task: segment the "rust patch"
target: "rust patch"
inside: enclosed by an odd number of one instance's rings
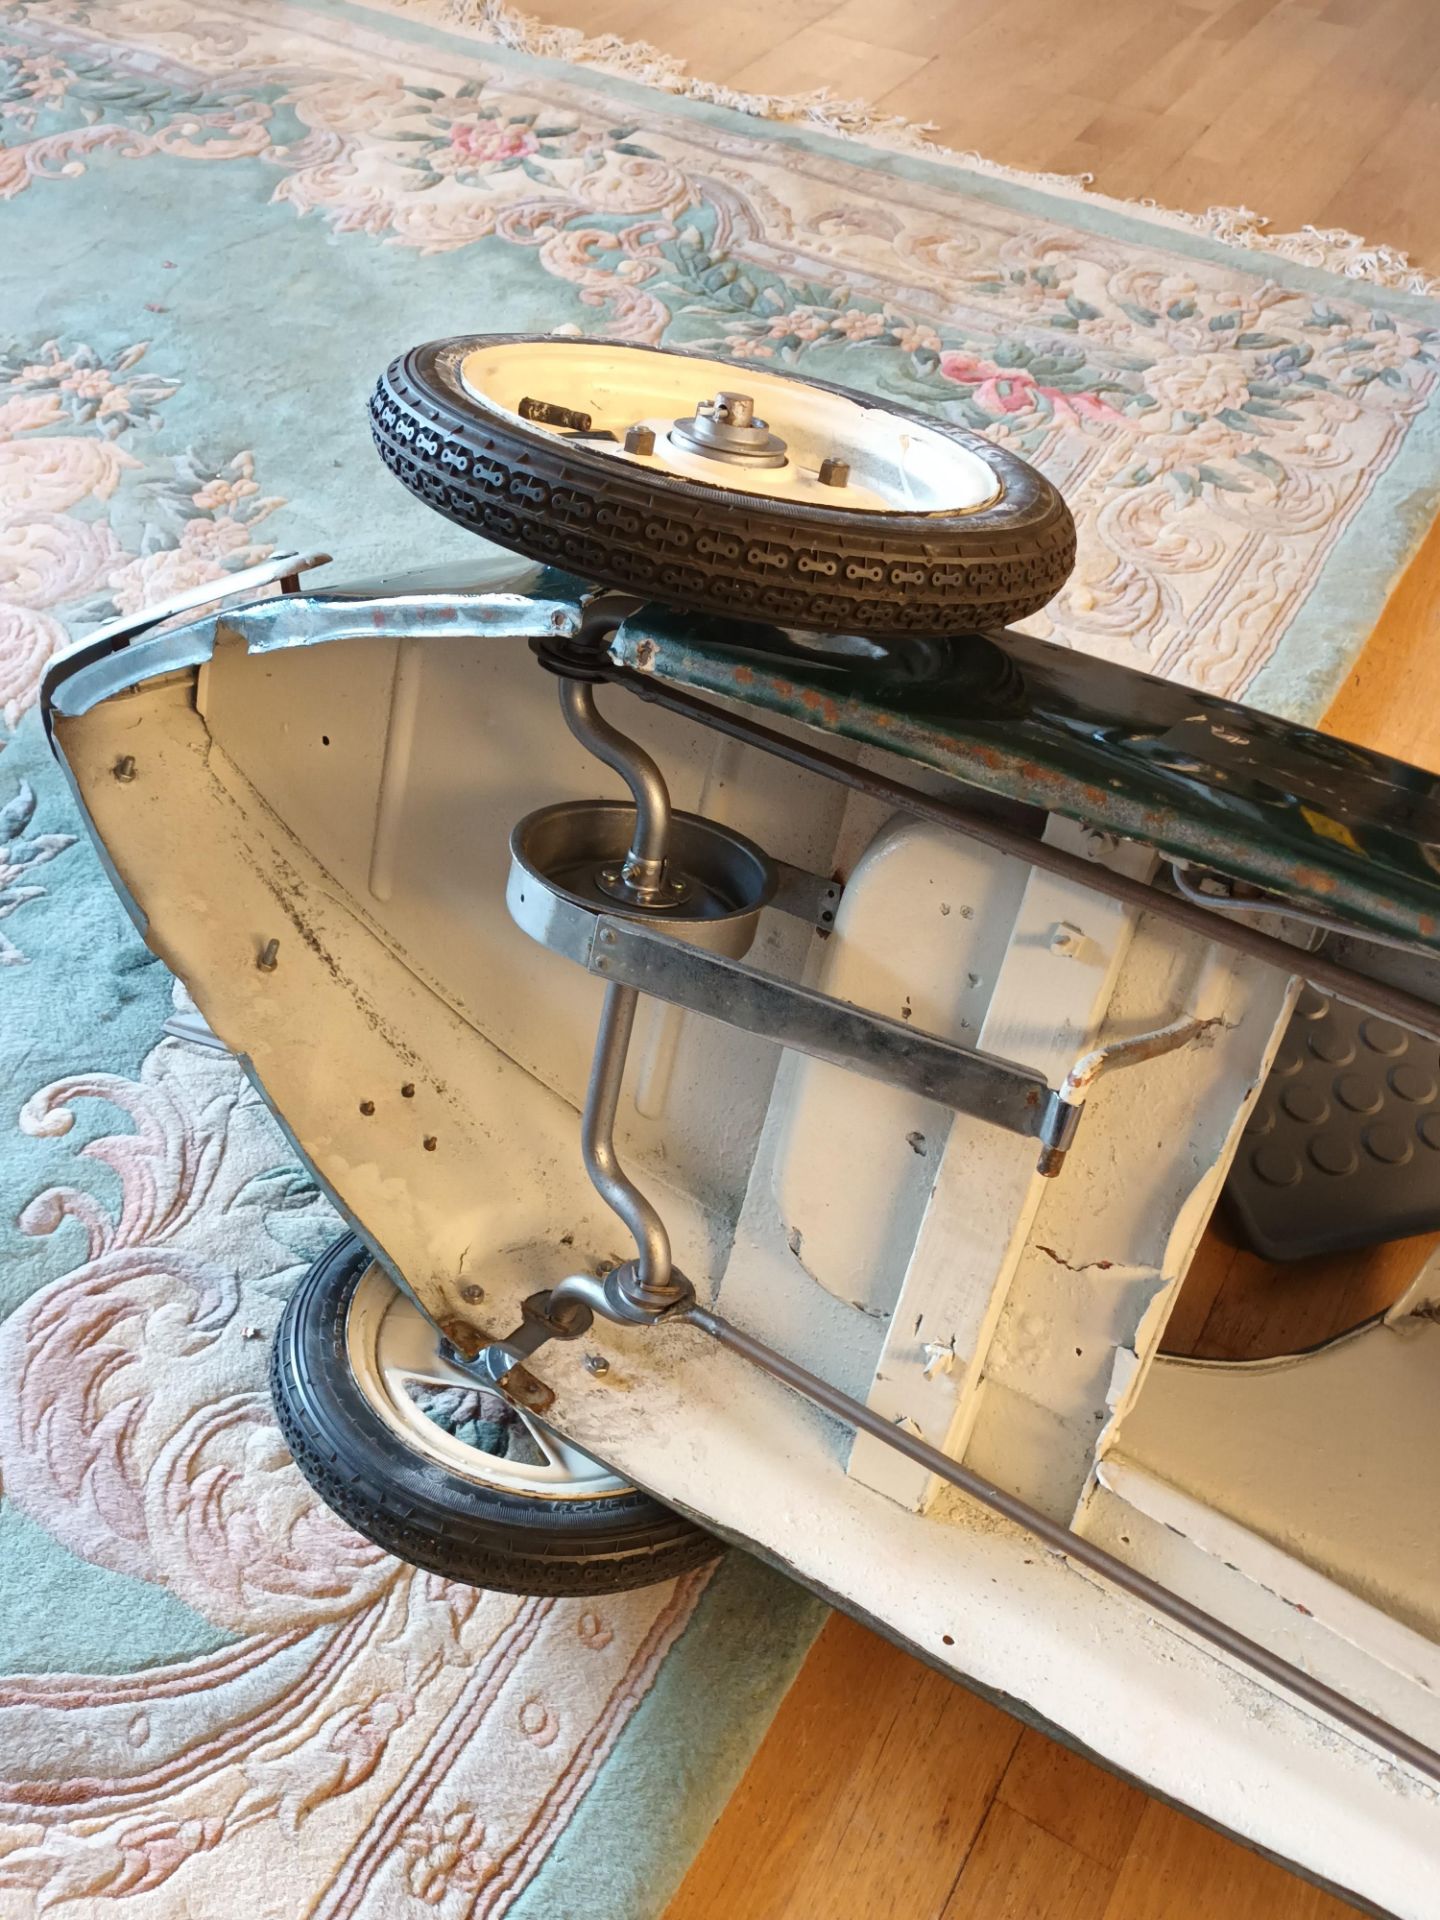
[[[487,1342],[485,1334],[471,1323],[461,1318],[447,1318],[439,1323],[441,1333],[446,1341],[465,1359],[474,1360]]]
[[[818,689],[811,688],[803,690],[800,696],[800,702],[810,713],[819,715],[827,726],[834,728],[838,726],[840,711],[838,704],[833,697]]]

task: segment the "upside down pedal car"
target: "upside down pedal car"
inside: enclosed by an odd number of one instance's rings
[[[1375,1031],[1440,1036],[1440,799],[1427,773],[1012,630],[1063,586],[1075,551],[1070,513],[1040,474],[979,437],[839,389],[665,350],[581,341],[469,336],[417,348],[386,370],[370,403],[375,444],[410,492],[491,542],[468,568],[333,586],[304,582],[317,557],[290,555],[95,634],[53,663],[43,697],[50,734],[133,917],[249,1072],[352,1227],[290,1299],[273,1356],[273,1396],[293,1456],[324,1501],[393,1553],[450,1577],[523,1592],[591,1594],[661,1579],[740,1542],[1149,1786],[1384,1912],[1440,1913],[1440,1584],[1436,1548],[1440,1277],[1423,1275],[1390,1313],[1316,1352],[1236,1367],[1161,1357],[1163,1326],[1303,981],[1367,1009]]]

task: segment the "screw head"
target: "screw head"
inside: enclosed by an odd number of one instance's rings
[[[460,1289],[462,1299],[469,1304],[476,1304],[484,1300],[485,1294],[484,1288],[477,1283],[468,1283]]]

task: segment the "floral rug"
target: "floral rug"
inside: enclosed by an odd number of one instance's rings
[[[736,1555],[719,1573],[598,1605],[487,1597],[398,1567],[317,1507],[280,1448],[263,1391],[266,1344],[290,1285],[336,1224],[228,1059],[162,1033],[178,991],[121,918],[30,712],[45,661],[93,623],[294,545],[337,550],[345,572],[456,556],[468,542],[395,488],[369,449],[363,398],[393,352],[441,332],[548,328],[685,344],[846,381],[973,425],[1040,462],[1071,496],[1081,533],[1077,576],[1034,626],[1058,640],[1313,720],[1343,675],[1435,512],[1437,309],[1384,254],[1339,253],[1375,277],[1348,281],[1294,256],[1332,255],[1323,235],[1227,247],[1199,229],[988,169],[859,144],[552,63],[473,34],[338,0],[8,0],[0,32],[0,1348],[0,1920],[30,1916],[494,1916],[639,1920],[656,1915],[754,1745],[819,1617],[797,1590]]]

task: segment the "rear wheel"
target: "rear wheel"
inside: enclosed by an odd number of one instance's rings
[[[893,638],[993,629],[1036,612],[1060,590],[1074,563],[1076,530],[1056,487],[1023,460],[967,430],[831,384],[691,354],[624,343],[467,335],[418,347],[390,364],[371,397],[371,425],[380,454],[409,490],[447,517],[529,557],[677,608],[818,631]]]
[[[639,1490],[532,1416],[519,1412],[448,1359],[438,1329],[377,1265],[358,1237],[347,1233],[304,1275],[287,1305],[272,1349],[271,1388],[277,1419],[298,1467],[321,1498],[355,1529],[398,1558],[434,1573],[492,1590],[545,1595],[590,1595],[648,1585],[693,1569],[720,1553],[722,1543]]]

